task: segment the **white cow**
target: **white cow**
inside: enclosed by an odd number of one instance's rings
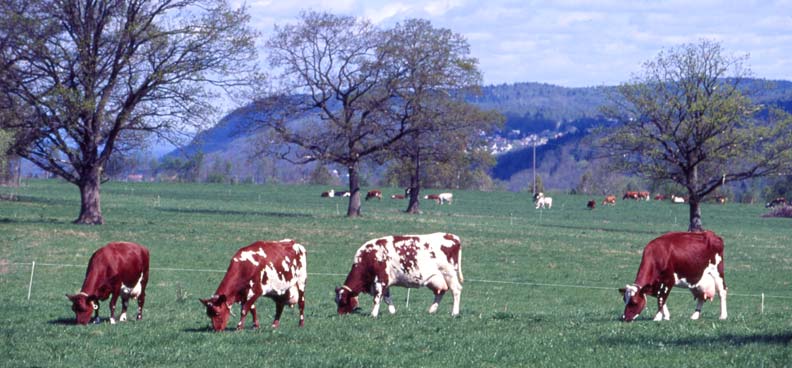
[[[685,201],[684,197],[680,197],[673,195],[671,195],[671,199],[672,203],[685,203]]]
[[[543,208],[548,208],[548,209],[552,207],[552,198],[550,197],[546,197],[541,191],[534,196],[534,199],[536,203],[536,209]]]
[[[444,192],[446,193],[442,193],[438,194],[438,200],[440,204],[443,204],[445,202],[449,204],[451,204],[453,200],[453,194],[448,192]]]

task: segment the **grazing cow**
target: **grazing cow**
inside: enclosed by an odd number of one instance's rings
[[[769,202],[767,202],[765,207],[768,208],[772,208],[778,206],[782,206],[786,205],[786,201],[785,198],[781,197],[778,197]]]
[[[118,297],[122,297],[122,311],[119,320],[123,322],[127,320],[126,314],[130,297],[138,300],[138,307],[137,320],[141,320],[145,298],[145,291],[149,276],[149,264],[150,258],[148,249],[138,244],[127,242],[111,242],[93,253],[90,259],[82,287],[78,294],[66,295],[72,303],[72,309],[76,315],[77,324],[88,324],[91,318],[91,313],[94,312],[94,323],[99,323],[99,301],[105,300],[111,295],[110,306],[110,323],[115,325],[115,307]]]
[[[672,194],[671,197],[671,199],[672,203],[676,203],[678,204],[685,203],[686,201],[684,197],[680,197]]]
[[[596,201],[594,200],[589,200],[587,204],[587,208],[592,210],[595,209],[596,205]]]
[[[321,197],[329,197],[331,198],[335,196],[335,191],[331,189],[330,191],[324,192],[321,193]]]
[[[371,315],[377,318],[381,299],[385,301],[391,314],[397,312],[390,298],[389,288],[394,285],[410,288],[427,287],[436,295],[428,313],[435,313],[444,294],[450,289],[453,296],[453,305],[451,314],[455,316],[459,314],[459,306],[463,280],[461,265],[461,242],[458,236],[447,233],[434,233],[425,235],[413,235],[391,236],[370,240],[357,250],[352,267],[343,285],[336,289],[337,314],[351,313],[358,306],[358,295],[365,292],[373,296],[374,305]]]
[[[441,202],[440,198],[438,194],[428,194],[430,195],[426,195],[422,198],[426,199],[433,200],[438,204],[441,204]]]
[[[441,204],[446,203],[451,204],[453,200],[453,194],[448,192],[446,192],[438,194],[439,204]]]
[[[248,312],[252,313],[254,328],[259,327],[255,306],[256,300],[262,295],[275,300],[276,309],[272,328],[278,328],[281,314],[285,305],[298,305],[300,314],[299,327],[304,326],[305,287],[307,276],[307,261],[305,248],[293,240],[286,239],[279,241],[258,241],[239,249],[234,255],[223,279],[212,297],[199,300],[205,305],[207,315],[211,318],[213,329],[218,332],[226,328],[233,304],[241,303],[241,314],[237,329],[243,329]]]
[[[622,199],[624,200],[627,199],[631,199],[638,200],[639,198],[639,192],[633,191],[626,191]]]
[[[638,199],[642,199],[648,201],[650,200],[650,192],[646,191],[642,191],[638,192]]]
[[[716,292],[720,295],[720,319],[727,319],[726,297],[727,293],[724,276],[723,253],[724,249],[723,240],[711,231],[703,232],[680,232],[668,233],[657,238],[648,243],[644,250],[641,262],[634,283],[620,290],[624,297],[625,309],[621,319],[627,322],[634,320],[644,308],[646,303],[646,295],[657,296],[658,310],[654,321],[669,320],[670,316],[667,305],[667,299],[671,290],[675,285],[688,287],[697,302],[696,308],[690,319],[699,319],[703,303],[707,300],[712,300]]]
[[[536,203],[536,209],[543,208],[548,208],[548,209],[552,207],[552,199],[551,197],[547,197],[541,192],[539,192],[534,195],[534,200]]]
[[[368,200],[372,198],[376,198],[379,200],[383,199],[382,198],[382,194],[380,190],[370,190],[372,191],[368,191],[367,196],[366,194],[365,200]]]
[[[405,196],[400,194],[394,194],[390,196],[392,197],[390,198],[395,199],[401,199],[399,200],[405,199]]]
[[[616,202],[616,196],[614,195],[607,195],[603,201],[602,200],[602,205],[608,205],[615,206]]]

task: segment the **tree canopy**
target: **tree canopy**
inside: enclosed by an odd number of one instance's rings
[[[615,166],[622,171],[658,181],[676,182],[686,189],[690,207],[690,231],[702,230],[700,202],[719,187],[729,182],[790,172],[792,168],[792,119],[785,113],[774,111],[759,120],[761,106],[754,104],[742,83],[751,71],[744,65],[746,58],[726,55],[717,42],[703,40],[696,44],[688,44],[660,52],[656,58],[644,63],[643,72],[618,88],[618,95],[606,111],[610,117],[623,123],[601,142],[612,156]]]
[[[255,55],[254,40],[257,34],[247,26],[249,17],[244,9],[232,9],[226,0],[95,0],[7,0],[0,5],[0,34],[4,69],[0,94],[8,118],[1,123],[16,130],[15,151],[38,166],[78,186],[81,193],[81,208],[77,223],[100,224],[104,222],[100,209],[99,190],[103,167],[115,151],[140,145],[146,135],[155,134],[167,138],[208,124],[216,109],[211,103],[220,94],[242,86],[255,84],[254,65]]]

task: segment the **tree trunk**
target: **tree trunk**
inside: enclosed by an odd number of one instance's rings
[[[348,167],[349,181],[349,186],[350,196],[347,214],[347,217],[359,217],[361,214],[361,205],[359,184],[359,180],[357,168],[357,164],[353,164]]]
[[[689,201],[690,218],[690,222],[688,231],[693,232],[699,232],[703,231],[703,228],[701,219],[700,200],[696,197],[690,196]]]
[[[410,191],[408,207],[406,210],[406,213],[415,214],[420,214],[419,190],[420,192],[420,159],[419,155],[416,155],[414,164],[415,170],[411,176],[410,183]]]
[[[80,216],[73,222],[76,224],[99,225],[104,223],[103,217],[101,213],[100,200],[100,170],[98,168],[87,171],[82,177],[78,184],[81,196],[81,203]]]

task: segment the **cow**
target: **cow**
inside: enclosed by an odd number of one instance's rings
[[[351,195],[352,194],[348,191],[337,191],[335,195],[337,197],[350,197]]]
[[[388,306],[389,313],[393,314],[397,311],[390,298],[389,288],[395,285],[409,288],[428,287],[435,295],[434,300],[429,309],[429,313],[435,313],[444,294],[451,289],[453,299],[452,316],[457,316],[460,310],[459,306],[463,280],[461,260],[461,239],[454,234],[438,232],[434,234],[390,236],[369,240],[357,250],[351,269],[343,285],[335,290],[338,315],[350,313],[356,309],[360,292],[372,294],[374,305],[370,316],[377,318],[382,298]]]
[[[389,198],[393,199],[397,199],[401,200],[405,199],[405,196],[400,194],[394,194]]]
[[[782,206],[786,205],[786,201],[784,197],[778,197],[769,202],[766,203],[765,207],[768,208],[773,208],[777,206]]]
[[[651,199],[650,196],[650,192],[646,191],[642,191],[638,192],[638,199],[644,199],[642,200],[648,201]]]
[[[122,322],[127,320],[127,311],[129,298],[137,299],[138,307],[137,320],[142,320],[146,286],[149,278],[149,270],[150,254],[148,249],[138,244],[130,242],[111,242],[94,252],[89,261],[84,281],[79,293],[65,296],[72,302],[72,309],[76,316],[76,323],[84,325],[88,324],[91,319],[92,311],[94,315],[93,323],[100,323],[99,312],[99,302],[105,300],[112,295],[110,302],[110,323],[115,324],[115,308],[118,297],[122,298],[122,312],[118,320]]]
[[[725,204],[727,201],[727,197],[722,195],[718,195],[714,197],[715,202],[719,204]]]
[[[587,203],[587,208],[591,210],[595,209],[596,205],[596,201],[594,200],[589,200]]]
[[[383,199],[382,198],[382,194],[380,190],[370,190],[372,191],[368,191],[366,196],[365,199],[366,200],[368,201],[369,199],[376,198],[379,200]]]
[[[727,319],[727,310],[726,303],[727,289],[725,285],[723,255],[724,247],[722,239],[709,230],[704,232],[674,232],[663,235],[649,242],[644,249],[642,259],[634,283],[618,290],[623,294],[625,309],[621,319],[626,322],[634,320],[644,308],[646,303],[646,294],[657,297],[658,310],[654,321],[669,320],[670,316],[667,305],[667,299],[671,290],[675,285],[688,287],[697,302],[696,309],[690,318],[694,320],[700,318],[701,308],[706,300],[713,300],[716,291],[720,298],[720,320]]]
[[[671,197],[671,199],[672,203],[681,204],[686,202],[685,198],[684,197],[680,197],[672,194]]]
[[[635,191],[626,191],[622,199],[624,200],[627,199],[631,199],[638,200],[639,198],[639,192]]]
[[[602,205],[608,205],[615,206],[616,202],[616,196],[614,195],[607,195],[602,202]]]
[[[430,195],[426,195],[422,198],[430,200],[434,200],[437,204],[441,204],[441,202],[440,198],[438,194],[428,194]]]
[[[451,204],[453,200],[453,194],[448,192],[446,192],[438,194],[439,204],[441,204],[446,203]]]
[[[548,209],[552,207],[552,199],[551,197],[547,197],[541,192],[539,192],[534,195],[534,200],[536,203],[536,209],[543,208],[548,208]]]
[[[221,331],[226,328],[233,304],[240,303],[241,307],[240,319],[236,330],[243,330],[247,313],[252,313],[254,328],[259,328],[255,305],[256,300],[263,295],[274,300],[276,307],[272,328],[278,328],[283,307],[298,305],[300,315],[299,326],[304,327],[305,288],[307,276],[307,261],[305,248],[293,240],[285,239],[280,241],[258,241],[239,249],[232,258],[226,273],[216,291],[210,298],[199,299],[206,308],[206,313],[211,319],[212,326],[215,331]]]
[[[326,191],[328,192],[323,192],[321,193],[321,197],[327,197],[331,198],[335,196],[335,191],[331,189],[332,190]]]
[[[666,199],[666,196],[662,194],[657,194],[656,196],[655,194],[654,200],[661,201]]]

